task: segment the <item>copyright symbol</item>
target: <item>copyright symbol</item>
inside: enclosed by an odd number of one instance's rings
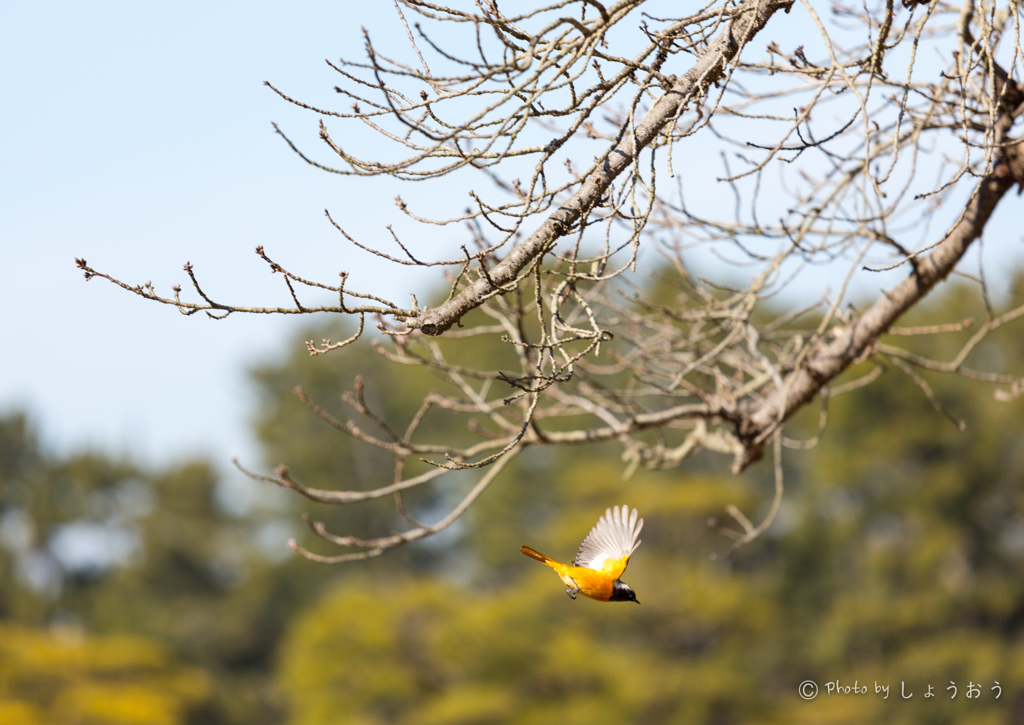
[[[799,685],[798,690],[800,697],[806,700],[812,700],[818,695],[818,687],[814,681],[806,680]]]

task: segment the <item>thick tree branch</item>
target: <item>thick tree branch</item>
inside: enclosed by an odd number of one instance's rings
[[[450,300],[407,321],[409,328],[417,328],[429,335],[441,335],[455,324],[468,312],[478,307],[499,288],[513,283],[532,261],[550,249],[557,239],[569,232],[574,225],[599,203],[617,176],[636,162],[637,155],[655,139],[668,123],[679,116],[681,107],[705,94],[708,87],[721,79],[729,63],[735,60],[743,46],[761,30],[776,11],[790,8],[792,0],[756,0],[746,3],[746,12],[726,25],[716,40],[710,44],[699,60],[688,72],[681,76],[647,113],[634,130],[624,125],[621,139],[607,155],[604,163],[589,176],[577,192],[555,212],[525,241],[515,246],[503,260],[490,271],[486,278],[480,278]]]
[[[819,393],[823,387],[865,354],[869,349],[901,316],[951,273],[972,242],[979,238],[1000,199],[1015,185],[1024,185],[1024,155],[1019,144],[1009,142],[1003,148],[1003,153],[989,174],[980,181],[963,214],[929,255],[917,260],[912,274],[882,296],[860,317],[840,330],[833,340],[807,355],[801,367],[786,376],[781,389],[776,387],[760,405],[750,410],[736,429],[744,448],[733,464],[737,473],[759,459],[771,432]],[[1014,84],[1007,89],[1003,113],[998,123],[997,138],[1003,140],[1020,109],[1024,94]]]

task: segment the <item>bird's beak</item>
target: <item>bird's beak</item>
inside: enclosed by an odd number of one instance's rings
[[[639,606],[640,602],[637,600],[635,599],[632,601],[635,601]]]

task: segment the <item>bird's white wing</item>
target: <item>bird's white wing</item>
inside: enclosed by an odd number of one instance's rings
[[[575,558],[574,565],[608,573],[618,577],[625,568],[629,558],[640,544],[639,535],[643,525],[643,519],[638,519],[638,511],[634,508],[631,513],[628,506],[624,505],[607,510],[583,541]]]

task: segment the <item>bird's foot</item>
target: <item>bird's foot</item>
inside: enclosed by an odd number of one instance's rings
[[[580,590],[573,582],[572,584],[568,585],[566,589],[566,594],[573,600],[575,600]]]

